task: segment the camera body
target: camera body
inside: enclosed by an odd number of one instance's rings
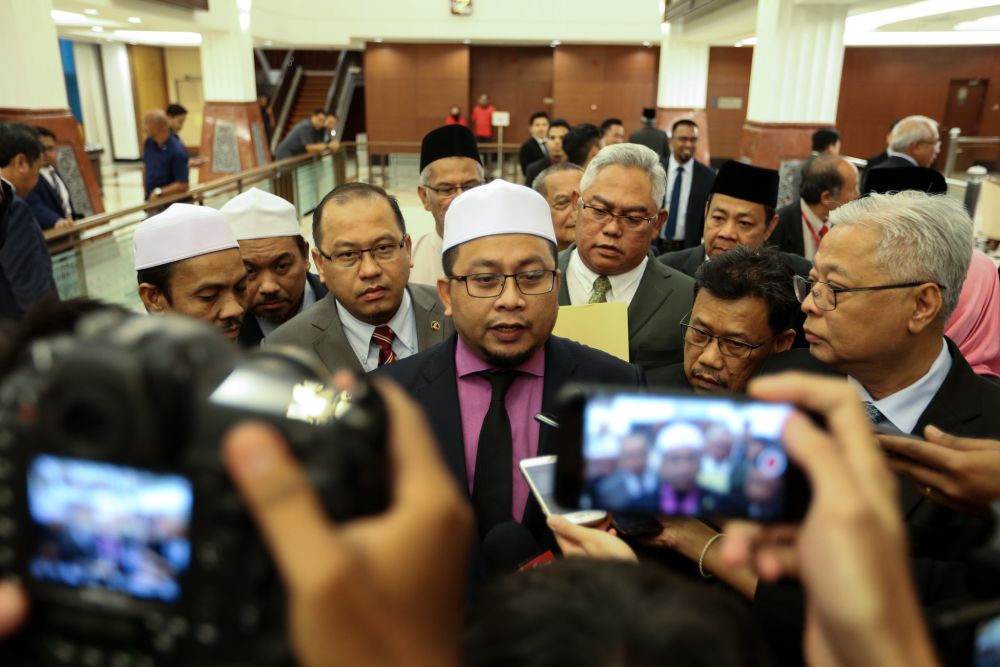
[[[181,317],[135,317],[100,312],[81,321],[76,335],[39,340],[28,349],[25,362],[0,385],[0,570],[20,576],[33,598],[29,627],[0,648],[0,663],[7,665],[294,665],[286,637],[284,592],[267,550],[222,465],[220,442],[232,424],[251,419],[276,426],[308,473],[332,519],[340,520],[382,512],[388,505],[390,488],[384,404],[361,378],[348,396],[325,387],[323,371],[292,351],[243,353],[205,325]]]

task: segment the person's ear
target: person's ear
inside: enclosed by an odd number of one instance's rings
[[[450,286],[451,282],[447,277],[442,277],[437,280],[437,287],[439,295],[439,298],[444,307],[444,316],[452,317]]]
[[[325,260],[317,248],[313,248],[311,252],[313,262],[316,267],[321,283],[325,284],[324,265]]]
[[[162,313],[171,310],[170,303],[163,291],[151,283],[141,283],[138,287],[138,294],[145,308],[148,313]]]
[[[936,321],[943,305],[943,295],[940,287],[933,283],[926,283],[914,288],[913,308],[908,325],[910,333],[916,334],[921,332]]]
[[[796,335],[796,331],[793,329],[787,329],[773,339],[772,349],[772,353],[779,353],[787,351],[793,346]]]
[[[430,211],[428,199],[428,195],[425,186],[421,185],[417,189],[418,195],[425,210]]]
[[[767,240],[773,233],[779,221],[779,216],[775,213],[768,224],[765,235],[765,240]]]

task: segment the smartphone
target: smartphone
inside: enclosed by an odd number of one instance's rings
[[[599,524],[607,518],[607,512],[599,510],[571,510],[558,504],[553,497],[554,488],[555,470],[558,456],[552,455],[525,459],[520,462],[520,469],[537,501],[546,517],[552,514],[560,515],[572,523],[587,526]]]
[[[652,515],[720,518],[737,517],[763,522],[793,521],[802,519],[808,506],[808,486],[803,474],[787,457],[782,437],[785,422],[795,409],[789,404],[759,402],[737,397],[700,396],[688,393],[650,393],[578,385],[562,395],[555,499],[564,506]]]

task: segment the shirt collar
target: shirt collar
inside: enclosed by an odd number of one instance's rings
[[[679,166],[681,168],[688,174],[692,174],[694,159],[693,157],[683,164],[683,165],[676,161],[674,154],[670,151],[668,163],[668,174],[675,173]]]
[[[802,213],[807,219],[817,233],[822,226],[826,224],[825,221],[821,220],[810,207],[804,199],[800,199],[800,208]]]
[[[416,352],[415,327],[405,326],[409,314],[412,308],[412,301],[408,289],[404,289],[402,301],[390,321],[386,323],[393,332],[398,340],[410,351]],[[339,316],[346,333],[355,337],[359,342],[364,341],[366,351],[370,344],[372,335],[376,327],[355,318],[340,302],[335,300]]]
[[[898,152],[888,149],[886,154],[890,157],[898,157],[903,159],[909,162],[914,166],[919,166],[916,160],[911,156],[907,154]]]
[[[574,248],[571,254],[567,270],[581,286],[585,288],[587,294],[591,294],[593,290],[593,285],[599,274],[588,268],[579,255],[578,249]],[[627,292],[629,288],[640,280],[650,257],[646,256],[639,265],[627,272],[611,276],[607,276],[611,285],[611,293],[613,297]]]
[[[456,369],[459,378],[494,369],[499,367],[479,358],[466,344],[460,335],[458,336],[455,355]],[[544,351],[546,346],[542,345],[525,361],[518,365],[506,370],[513,370],[539,377],[544,377],[545,356]]]
[[[857,390],[862,402],[872,402],[891,423],[905,433],[911,433],[925,410],[946,379],[952,364],[951,356],[946,342],[942,338],[942,350],[930,367],[927,373],[911,385],[875,402],[868,391],[855,378],[848,376],[848,382]]]

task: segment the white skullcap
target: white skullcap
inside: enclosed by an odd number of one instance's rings
[[[164,212],[146,219],[136,227],[133,239],[135,270],[141,270],[232,248],[238,249],[239,245],[228,224],[225,215],[211,207],[174,203]]]
[[[555,243],[555,234],[550,211],[545,198],[530,188],[497,179],[488,184],[463,192],[449,207],[445,217],[442,252],[469,241],[485,237],[506,234],[525,234],[537,236]]]
[[[703,449],[704,437],[701,430],[692,424],[681,422],[663,428],[657,436],[656,447],[659,452],[664,453],[679,449]]]
[[[228,201],[220,210],[226,216],[237,240],[246,240],[293,236],[300,236],[301,232],[295,207],[288,201],[280,197],[255,188],[251,188]]]

